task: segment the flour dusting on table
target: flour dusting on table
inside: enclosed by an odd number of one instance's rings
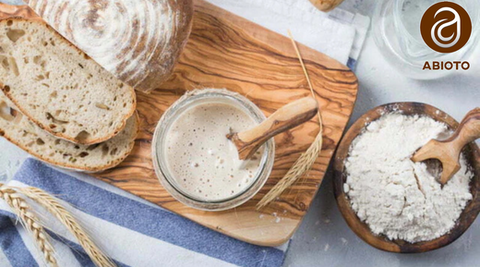
[[[401,239],[412,243],[416,242],[432,240],[446,234],[454,227],[456,222],[467,203],[472,197],[469,187],[469,183],[474,174],[468,169],[464,156],[461,157],[461,169],[443,188],[428,171],[426,163],[415,163],[410,160],[415,151],[433,138],[441,138],[449,135],[446,125],[424,116],[410,116],[394,113],[385,115],[378,120],[369,124],[364,132],[353,141],[348,158],[345,163],[347,176],[347,180],[344,188],[351,201],[352,207],[360,219],[368,224],[373,233],[386,235],[389,239]]]

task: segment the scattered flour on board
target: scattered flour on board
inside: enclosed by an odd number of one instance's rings
[[[347,178],[344,188],[358,217],[368,224],[373,233],[386,235],[389,239],[401,239],[412,243],[431,240],[439,237],[447,233],[454,227],[456,222],[467,203],[472,197],[469,190],[469,183],[474,174],[468,169],[465,157],[461,156],[461,169],[443,188],[428,171],[425,163],[415,163],[410,160],[415,151],[433,138],[443,138],[449,135],[446,125],[424,116],[408,116],[396,113],[391,113],[383,116],[378,120],[369,124],[364,132],[355,139],[351,145],[349,155],[345,163]]]
[[[280,216],[278,216],[276,212],[273,212],[272,215],[273,215],[275,219],[275,223],[280,223],[282,219]]]

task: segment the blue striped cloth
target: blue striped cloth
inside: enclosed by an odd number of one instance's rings
[[[40,188],[58,197],[89,232],[99,246],[121,266],[282,266],[288,244],[280,248],[261,247],[242,242],[206,228],[88,176],[72,173],[61,172],[33,159],[28,159],[23,165],[9,184],[15,186],[32,186]],[[22,227],[6,204],[0,201],[0,266],[28,267],[33,266],[43,266],[44,262],[29,236]],[[53,236],[53,242],[59,262],[59,266],[94,266],[74,238],[68,231],[44,210],[33,203],[29,203],[37,212]]]

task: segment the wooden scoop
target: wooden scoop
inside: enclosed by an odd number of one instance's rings
[[[269,139],[283,132],[295,127],[308,121],[318,113],[318,104],[316,100],[310,97],[306,97],[285,105],[274,113],[266,120],[257,126],[244,132],[227,134],[227,138],[233,142],[237,148],[240,160],[246,160],[253,156],[256,151]]]
[[[480,138],[480,108],[476,108],[467,114],[454,134],[449,138],[442,141],[436,140],[432,140],[415,153],[412,159],[415,162],[424,161],[428,159],[438,159],[442,164],[443,170],[440,179],[440,183],[444,185],[459,171],[460,167],[459,158],[463,147],[479,138]]]

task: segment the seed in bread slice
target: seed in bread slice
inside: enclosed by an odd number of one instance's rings
[[[89,172],[96,172],[112,168],[120,163],[129,155],[133,148],[138,130],[138,117],[135,113],[131,118],[127,120],[126,127],[117,135],[111,139],[102,143],[91,145],[82,145],[73,143],[56,137],[43,130],[35,124],[30,121],[17,110],[4,94],[0,92],[0,136],[4,136],[8,140],[22,149],[34,156],[50,164],[65,168]]]
[[[136,106],[136,101],[134,89],[120,81],[67,41],[44,22],[39,20],[29,20],[17,18],[10,18],[0,21],[0,80],[2,89],[5,94],[23,114],[43,129],[60,138],[81,144],[93,144],[102,142],[116,136],[125,126],[126,120],[134,113]]]

